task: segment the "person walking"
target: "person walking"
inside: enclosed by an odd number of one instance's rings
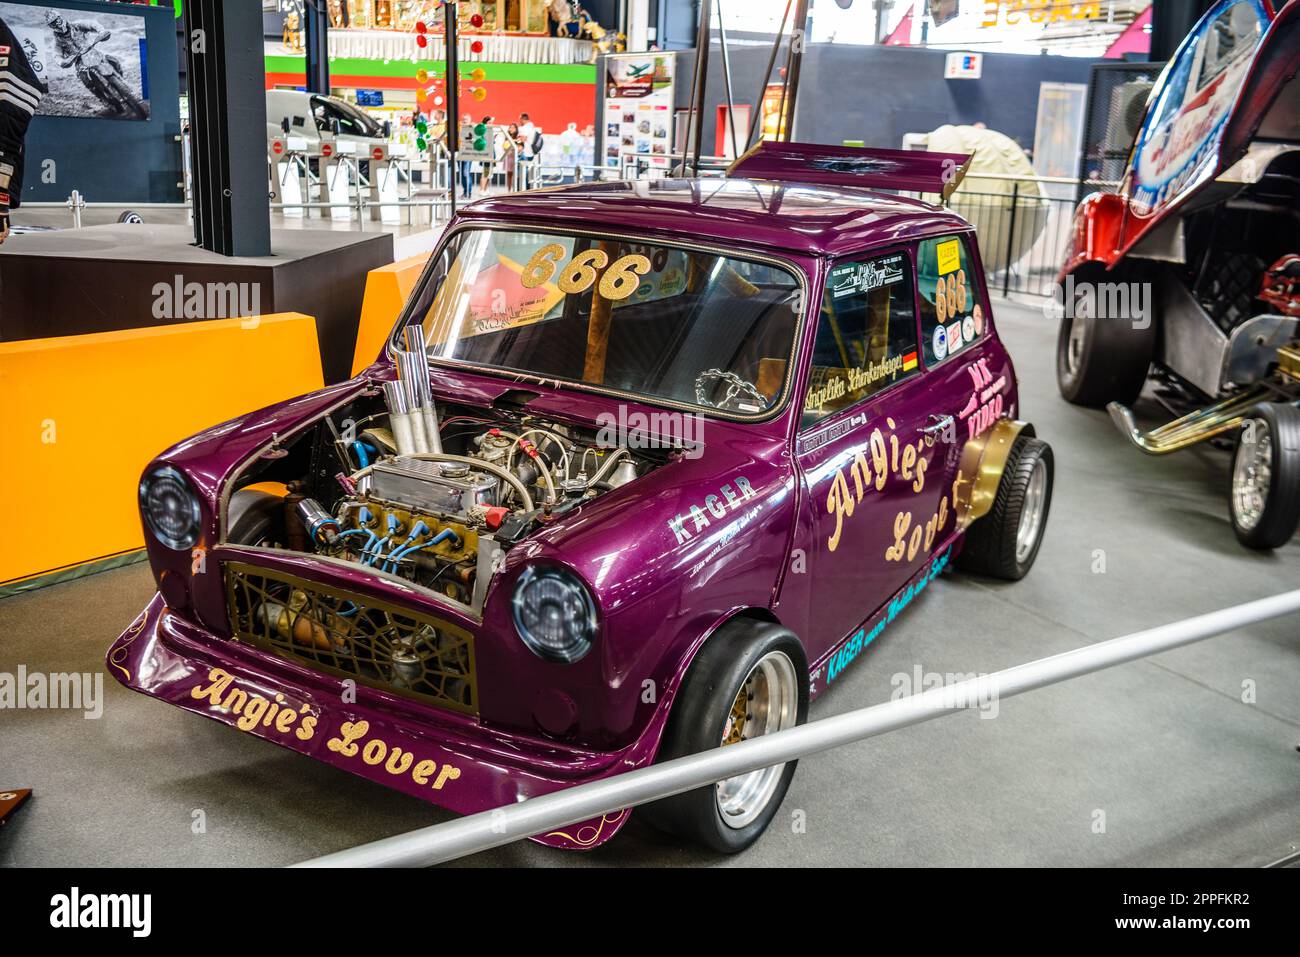
[[[542,137],[539,129],[531,120],[528,113],[521,113],[519,118],[518,129],[524,145],[523,156],[524,161],[530,161],[540,154],[542,147]]]
[[[472,198],[473,189],[474,167],[474,161],[458,160],[461,194],[462,198],[467,200]],[[461,121],[461,130],[473,126],[472,115],[464,114]],[[459,145],[464,146],[463,142]]]
[[[487,150],[489,158],[481,163],[482,171],[480,182],[480,189],[485,194],[489,192],[496,165],[502,158],[502,150],[501,131],[494,128],[494,116],[485,116],[481,122],[487,129]]]
[[[514,191],[517,160],[522,146],[522,141],[518,126],[510,123],[506,130],[504,147],[503,168],[505,173],[507,193]]]

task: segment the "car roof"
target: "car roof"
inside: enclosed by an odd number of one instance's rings
[[[898,195],[854,187],[840,187],[725,178],[693,179],[668,178],[651,180],[606,182],[547,188],[490,197],[463,207],[457,221],[526,222],[625,232],[744,245],[812,255],[836,255],[938,233],[971,230],[969,222],[947,209]]]

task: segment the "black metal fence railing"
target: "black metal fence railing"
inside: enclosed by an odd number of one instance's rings
[[[1066,254],[1075,204],[1073,199],[1021,193],[1020,183],[1014,183],[1009,194],[979,193],[961,191],[952,198],[951,208],[976,226],[989,289],[1005,296],[1013,292],[1032,295],[1050,295],[1052,285]]]
[[[989,291],[1005,296],[1013,293],[1036,296],[1052,296],[1056,277],[1067,254],[1076,202],[1077,181],[1071,180],[970,176],[965,185],[950,197],[948,207],[976,226]],[[1109,191],[1115,189],[1115,183],[1095,181],[1092,188]],[[922,197],[937,203],[937,196]]]

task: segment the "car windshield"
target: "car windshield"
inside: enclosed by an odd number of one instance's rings
[[[758,416],[777,406],[787,388],[802,286],[789,267],[698,250],[622,239],[494,229],[464,229],[451,236],[414,301],[409,322],[422,322],[428,357],[589,385],[655,401],[717,409],[741,417]]]

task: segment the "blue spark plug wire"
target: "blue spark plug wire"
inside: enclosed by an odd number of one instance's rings
[[[459,541],[459,537],[451,528],[446,528],[430,540],[423,543],[394,550],[389,559],[393,564],[395,570],[396,563],[409,554],[426,548],[433,547],[451,538]]]
[[[405,547],[411,545],[415,540],[423,535],[428,534],[431,530],[424,521],[420,520],[416,523],[411,532],[403,543],[393,546],[382,566],[385,571],[395,570],[398,554],[404,552]]]

